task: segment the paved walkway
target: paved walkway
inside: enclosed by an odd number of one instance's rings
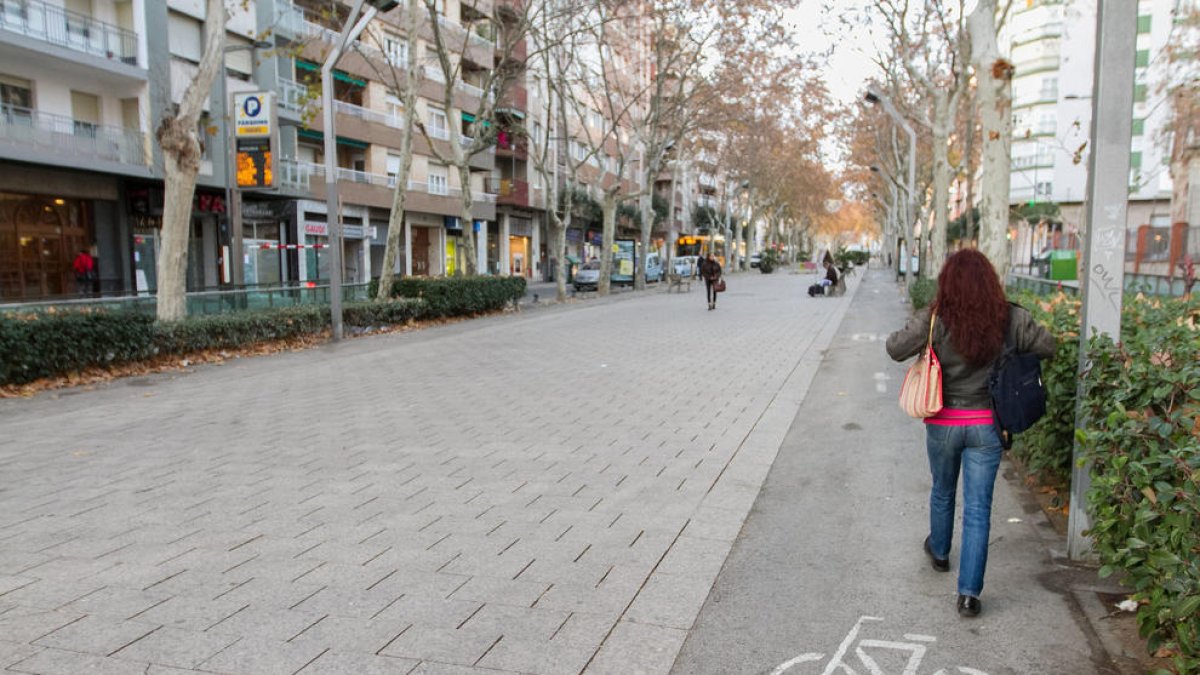
[[[735,275],[716,313],[705,311],[703,293],[651,292],[342,343],[320,349],[114,383],[101,389],[0,404],[0,668],[23,673],[179,673],[668,673],[741,527],[852,296],[815,300],[805,297],[808,276]]]
[[[923,426],[904,415],[895,402],[907,364],[892,363],[882,342],[906,320],[908,309],[883,271],[871,273],[863,283],[782,446],[753,509],[674,667],[676,674],[771,673],[775,675],[866,673],[966,675],[1114,675],[1118,672],[1085,620],[1073,591],[1090,583],[1062,560],[1064,542],[1044,516],[1010,465],[1004,464],[995,491],[989,560],[981,617],[962,620],[955,611],[959,537],[956,533],[949,574],[934,572],[920,546],[928,530],[928,475]]]

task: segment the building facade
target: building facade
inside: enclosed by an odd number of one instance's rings
[[[1022,224],[1011,232],[1014,265],[1021,266],[1047,248],[1079,248],[1084,214],[1094,75],[1096,4],[1082,0],[1028,0],[1014,5],[1005,37],[1015,69],[1013,84],[1013,122],[1010,204],[1037,212],[1036,205],[1056,204],[1061,214],[1050,222]],[[1165,104],[1161,84],[1166,76],[1164,50],[1172,35],[1175,3],[1170,0],[1141,0],[1138,4],[1136,62],[1127,225],[1127,258],[1137,258],[1139,231],[1153,230],[1150,239],[1166,252],[1171,245],[1169,151],[1162,132],[1169,121],[1169,106]]]

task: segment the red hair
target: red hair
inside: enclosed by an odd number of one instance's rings
[[[938,278],[938,290],[934,305],[938,317],[947,329],[954,348],[970,365],[978,367],[989,363],[1002,352],[1009,316],[1008,304],[997,274],[990,261],[981,253],[973,249],[964,249],[954,254],[946,261]]]

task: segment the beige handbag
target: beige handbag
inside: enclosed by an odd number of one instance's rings
[[[940,364],[932,347],[933,331],[936,313],[931,311],[929,334],[926,347],[906,374],[901,388],[899,402],[901,408],[911,417],[923,419],[937,414],[943,408],[942,391],[942,374]]]

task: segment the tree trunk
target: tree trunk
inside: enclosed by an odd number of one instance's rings
[[[389,218],[389,226],[381,275],[376,297],[380,301],[389,300],[394,282],[396,266],[404,230],[406,196],[412,163],[417,91],[417,87],[411,84],[419,81],[418,60],[411,57],[406,65],[406,83],[411,83],[401,89],[401,99],[405,117],[400,139],[400,160]],[[408,54],[417,54],[417,28],[419,24],[420,0],[409,0],[407,16],[409,20],[407,38]],[[405,251],[411,259],[412,251]]]
[[[997,44],[996,27],[996,0],[981,0],[968,20],[972,43],[972,59],[977,79],[982,131],[982,172],[979,249],[989,258],[1002,280],[1006,275],[1009,262],[1006,236],[1008,224],[1010,181],[1010,161],[1012,126],[1011,108],[1012,104],[1011,81],[1013,69],[1010,63],[1001,57]]]
[[[635,260],[635,276],[634,289],[639,290],[645,289],[647,284],[645,266],[645,260],[649,252],[654,217],[653,208],[653,198],[651,193],[647,192],[639,199],[641,220],[640,231],[641,257]]]
[[[951,110],[948,92],[939,88],[934,94],[934,115],[932,133],[934,168],[933,224],[929,233],[930,245],[930,254],[928,264],[921,269],[923,277],[936,279],[946,256],[946,237],[948,221],[949,190],[951,175],[948,144],[951,122]]]
[[[204,102],[209,96],[224,53],[226,13],[223,0],[208,0],[205,33],[205,49],[195,76],[185,91],[176,115],[164,117],[156,133],[164,158],[164,208],[162,226],[162,248],[158,263],[157,309],[156,313],[158,321],[177,321],[186,317],[186,277],[193,196],[201,157],[198,125]]]
[[[1172,181],[1172,192],[1170,205],[1171,223],[1189,222],[1190,184],[1191,175],[1189,159],[1185,156],[1170,163],[1170,174]]]
[[[597,295],[606,296],[610,291],[613,255],[612,249],[615,241],[615,232],[617,204],[617,197],[614,192],[606,191],[602,199],[602,239],[600,255],[600,276],[597,286]]]
[[[976,136],[976,116],[977,102],[974,92],[968,91],[965,96],[969,97],[964,155],[966,201],[964,240],[969,243],[974,237],[975,224],[974,211],[974,186],[975,168],[973,164],[974,156],[974,144]]]
[[[470,181],[470,167],[465,161],[457,166],[461,186],[462,202],[461,200],[462,236],[468,253],[465,257],[465,276],[475,276],[481,273],[478,266],[478,253],[477,241],[474,229],[474,220],[472,212],[473,196]],[[452,145],[457,146],[457,138],[452,139]],[[456,159],[463,153],[456,149]],[[486,237],[486,230],[483,235]]]
[[[194,135],[190,135],[185,131],[173,129],[169,134],[176,137],[173,142],[168,140],[167,123],[165,118],[160,131],[160,142],[164,148],[165,188],[161,250],[158,263],[157,316],[158,321],[177,321],[186,317],[186,274],[188,263],[188,250],[194,189],[199,166],[200,151]],[[189,152],[181,147],[194,143],[197,147]],[[181,146],[178,150],[167,151],[168,144]]]

